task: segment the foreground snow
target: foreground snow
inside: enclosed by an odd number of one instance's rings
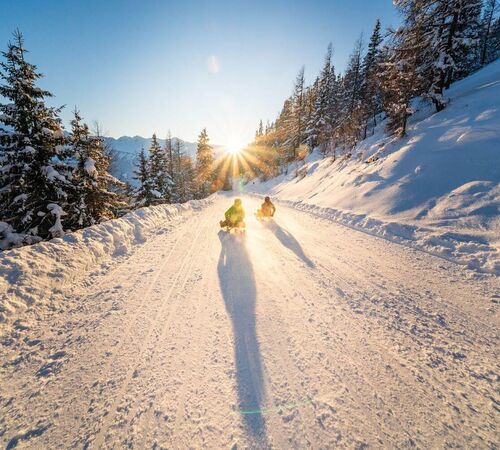
[[[384,237],[409,244],[480,270],[500,274],[500,59],[470,77],[454,84],[447,93],[451,104],[439,114],[432,114],[430,106],[421,104],[417,113],[411,120],[408,135],[404,140],[385,136],[383,130],[385,123],[381,124],[374,135],[361,143],[349,159],[322,158],[314,153],[298,171],[294,167],[289,175],[276,178],[266,183],[249,185],[250,191],[273,196],[301,208]]]
[[[197,207],[150,208],[93,230],[55,241],[7,252],[8,267],[3,273],[2,298],[25,305],[8,315],[0,342],[0,444],[9,448],[269,448],[494,448],[498,440],[497,375],[499,371],[498,322],[499,280],[417,250],[368,235],[296,209],[279,207],[275,221],[259,222],[249,213],[246,237],[218,232],[217,223],[231,200],[221,195]],[[248,213],[257,208],[258,200],[243,198]]]

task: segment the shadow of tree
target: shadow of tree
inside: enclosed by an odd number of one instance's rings
[[[244,236],[233,235],[220,231],[219,236],[221,243],[221,251],[218,263],[218,271],[219,281],[227,312],[231,318],[235,342],[235,352],[236,372],[240,410],[245,426],[252,436],[265,440],[265,424],[260,410],[264,394],[263,375],[259,345],[256,333],[255,307],[256,301],[256,287],[253,267],[247,251]]]
[[[287,230],[279,225],[273,220],[264,222],[265,227],[272,231],[273,233],[282,244],[294,253],[310,267],[314,269],[315,265],[312,261],[304,252],[300,244],[292,234]]]

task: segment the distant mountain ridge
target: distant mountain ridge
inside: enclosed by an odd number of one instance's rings
[[[144,149],[147,153],[151,143],[151,138],[147,138],[140,136],[122,136],[118,138],[108,137],[104,138],[105,142],[113,149],[114,158],[111,170],[112,175],[119,179],[132,185],[136,185],[136,181],[133,177],[133,173],[135,169],[140,151]],[[182,146],[183,153],[194,159],[196,155],[197,144],[192,142],[185,141],[176,137],[172,138],[174,145],[179,141]],[[223,147],[219,145],[213,145],[216,156],[219,154]],[[164,147],[166,139],[158,138],[159,143]]]

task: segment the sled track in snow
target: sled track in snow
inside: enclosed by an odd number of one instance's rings
[[[154,333],[153,332],[161,316],[169,305],[169,302],[176,288],[182,289],[187,281],[189,276],[189,267],[188,263],[191,259],[193,251],[195,248],[199,238],[209,225],[205,225],[205,227],[200,227],[195,235],[189,248],[184,257],[179,270],[172,283],[170,288],[165,297],[159,310],[155,315],[152,325],[143,345],[140,347],[139,356],[130,366],[125,379],[116,395],[110,407],[108,416],[105,419],[93,443],[98,448],[102,448],[108,431],[111,426],[115,416],[116,409],[123,397],[131,381],[139,360],[144,358],[144,353],[151,344],[151,340]],[[167,265],[177,245],[180,240],[177,240],[156,275],[150,283],[148,288],[144,295],[142,304],[147,300],[160,276]],[[175,311],[175,306],[166,318],[164,330],[166,329]],[[182,283],[178,283],[182,276]]]

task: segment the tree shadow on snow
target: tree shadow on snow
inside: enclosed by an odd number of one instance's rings
[[[235,341],[235,350],[236,372],[240,414],[249,433],[254,437],[265,440],[265,427],[263,417],[260,411],[264,395],[263,374],[258,339],[257,341],[255,312],[256,296],[256,284],[252,264],[246,248],[245,236],[233,235],[220,231],[219,236],[221,243],[221,251],[218,263],[218,273],[220,286],[227,311],[231,319]]]
[[[294,236],[290,232],[279,225],[273,220],[264,222],[265,227],[272,231],[278,240],[286,247],[294,253],[298,257],[305,262],[308,267],[313,268],[316,266],[307,256],[304,252],[300,244]]]

